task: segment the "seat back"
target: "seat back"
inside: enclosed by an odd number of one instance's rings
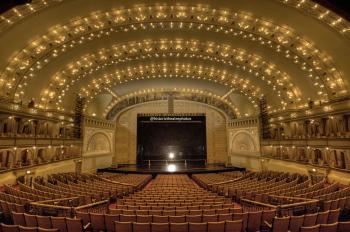
[[[272,231],[275,232],[288,231],[290,217],[275,217],[273,220],[272,227]]]
[[[3,232],[19,232],[19,226],[17,225],[7,225],[2,223],[0,224],[1,230]]]
[[[79,212],[79,210],[76,214],[76,217],[82,219],[84,225],[86,225],[91,222],[89,213],[83,212]]]
[[[133,231],[136,232],[136,231],[139,232],[151,232],[151,228],[150,223],[142,223],[134,222],[133,225]]]
[[[339,209],[331,210],[329,212],[328,219],[327,223],[329,224],[333,223],[338,222],[340,213],[340,209],[338,208]]]
[[[202,215],[187,215],[186,217],[186,221],[189,222],[198,223],[202,222]]]
[[[115,224],[115,230],[113,231],[120,232],[133,232],[133,226],[131,222],[122,222],[116,221]]]
[[[313,213],[315,214],[306,214],[304,217],[304,219],[303,226],[306,227],[314,226],[316,223],[317,217],[317,213]]]
[[[96,232],[100,231],[104,231],[106,230],[105,219],[105,215],[103,214],[90,213],[90,219],[91,223],[92,231]]]
[[[323,232],[337,232],[338,228],[338,222],[334,222],[336,223],[328,224],[321,224],[320,226],[320,230],[318,231]]]
[[[28,227],[36,227],[38,226],[36,216],[34,215],[32,215],[24,213],[24,216],[27,228]]]
[[[326,224],[328,220],[329,211],[324,211],[326,212],[319,212],[317,217],[316,224]]]
[[[130,215],[120,214],[119,217],[120,222],[136,222],[136,215]]]
[[[204,215],[206,214],[202,215],[202,222],[217,222],[218,218],[219,217],[215,214],[209,215]]]
[[[249,212],[248,215],[248,219],[247,230],[250,231],[259,231],[260,229],[262,215],[262,211],[259,211],[255,212]]]
[[[51,217],[51,223],[53,228],[58,228],[60,232],[67,232],[66,218],[64,217]]]
[[[137,218],[136,222],[143,223],[151,223],[152,221],[152,215],[137,215],[136,219]]]
[[[193,222],[189,222],[189,232],[207,232],[207,224],[206,222],[200,223]]]
[[[72,232],[83,231],[83,222],[81,218],[66,218],[66,220],[67,232]]]
[[[37,215],[36,218],[38,225],[38,227],[45,228],[43,229],[48,229],[52,228],[51,221],[50,217],[48,216],[43,216]]]
[[[262,213],[262,217],[261,221],[262,225],[263,226],[261,227],[266,229],[265,222],[266,222],[271,225],[272,225],[273,220],[276,214],[276,210],[272,209],[273,210],[264,210]]]
[[[169,221],[168,216],[153,215],[153,222],[158,223],[168,223]]]
[[[189,230],[189,226],[187,222],[185,223],[170,223],[170,232],[188,232]]]
[[[208,228],[207,228],[208,230],[206,231],[210,232],[214,232],[225,231],[225,222],[223,221],[221,222],[208,222]]]
[[[226,221],[225,224],[225,230],[223,231],[228,232],[239,232],[243,231],[243,220],[236,220],[234,221]]]
[[[26,226],[25,217],[24,219],[24,215],[25,214],[21,213],[12,212],[12,216],[13,222],[15,225],[19,225]]]
[[[346,232],[350,231],[350,221],[347,221],[343,222],[338,222],[338,232]]]
[[[169,224],[170,223],[152,223],[151,226],[151,231],[154,232],[169,232],[170,229]]]
[[[302,216],[291,216],[290,218],[289,227],[289,231],[292,232],[298,232],[300,231],[300,227],[304,226],[303,225],[304,219],[304,215],[300,215]]]
[[[184,216],[169,216],[169,222],[172,223],[182,223],[186,222],[186,217]]]
[[[248,213],[236,213],[238,214],[233,214],[232,219],[233,217],[233,221],[240,220],[242,220],[242,231],[245,231],[247,227],[248,221]]]
[[[107,214],[105,214],[105,222],[106,230],[109,231],[114,232],[115,230],[114,221],[119,221],[119,215]]]

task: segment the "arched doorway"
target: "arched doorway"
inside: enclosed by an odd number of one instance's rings
[[[21,166],[29,166],[31,164],[32,158],[32,152],[28,149],[23,149],[25,150],[21,151],[20,156],[20,160]]]

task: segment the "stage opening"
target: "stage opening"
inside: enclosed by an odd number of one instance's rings
[[[172,115],[150,116],[138,115],[137,122],[137,166],[161,167],[170,172],[172,172],[182,167],[201,167],[206,165],[207,154],[206,153],[206,120],[205,115],[185,116]]]

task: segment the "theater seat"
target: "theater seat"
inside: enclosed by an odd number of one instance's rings
[[[189,232],[207,232],[207,223],[201,223],[189,222]]]
[[[338,232],[346,232],[350,231],[350,221],[345,221],[347,222],[338,222]]]
[[[119,221],[119,215],[105,214],[105,223],[106,229],[107,231],[114,232],[115,230],[114,221]]]
[[[185,223],[170,223],[170,232],[188,232],[189,230],[189,226],[187,222]]]
[[[226,221],[225,224],[225,232],[239,232],[243,231],[243,221],[241,220],[237,220],[233,221]]]
[[[38,226],[36,216],[34,215],[32,215],[24,213],[24,216],[27,228],[28,227],[36,227]]]
[[[337,232],[338,226],[338,222],[330,224],[321,224],[320,227],[319,231],[322,232]]]
[[[169,224],[170,223],[152,223],[151,226],[151,232],[169,232],[170,229]]]
[[[142,223],[134,222],[133,225],[133,231],[136,232],[151,232],[151,228],[150,223]]]
[[[38,215],[36,216],[38,227],[48,229],[52,228],[51,221],[50,217],[48,216],[40,216]]]
[[[304,215],[300,215],[302,216],[291,216],[290,218],[289,227],[289,231],[292,232],[298,232],[300,231],[300,227],[304,226],[303,225],[304,219]]]
[[[64,217],[51,217],[51,223],[53,228],[58,228],[60,232],[67,232],[66,218]]]
[[[115,231],[118,232],[133,232],[133,227],[132,222],[120,222],[116,221],[115,224]]]
[[[211,232],[216,232],[225,231],[225,222],[223,221],[221,222],[208,222],[208,230],[206,231]]]
[[[301,227],[300,230],[300,232],[319,232],[320,226],[321,225],[316,225],[312,226],[306,227]]]
[[[17,225],[8,225],[1,223],[1,231],[4,232],[19,232],[19,226]]]
[[[24,219],[24,215],[25,214],[21,213],[12,212],[12,216],[13,222],[15,225],[19,225],[26,226],[25,217]]]

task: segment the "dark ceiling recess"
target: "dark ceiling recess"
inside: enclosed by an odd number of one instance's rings
[[[335,12],[336,13],[349,21],[350,21],[350,1],[348,0],[313,0],[313,1],[318,3],[323,6]]]
[[[0,0],[0,14],[18,5],[22,5],[25,4],[30,3],[33,1],[31,0]]]

